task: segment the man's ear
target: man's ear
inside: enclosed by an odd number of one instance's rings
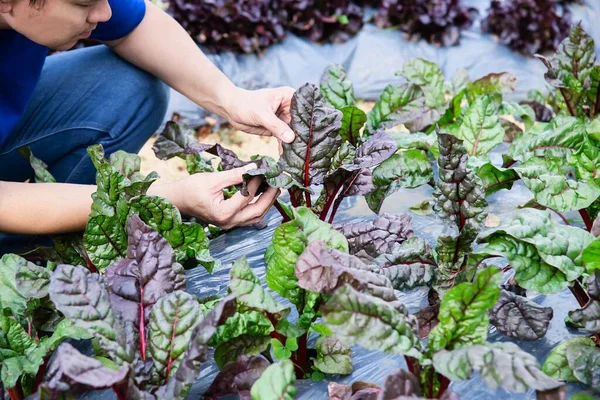
[[[13,0],[0,0],[0,13],[7,13],[11,11],[12,9],[13,4]]]

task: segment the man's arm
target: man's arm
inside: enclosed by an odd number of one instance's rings
[[[119,40],[105,43],[119,55],[130,62],[156,76],[203,108],[229,119],[234,127],[252,133],[263,135],[273,135],[286,142],[291,142],[294,136],[287,124],[289,120],[289,105],[294,89],[287,87],[250,91],[236,87],[202,52],[182,27],[166,13],[150,2],[146,0],[146,14],[140,24],[127,36]]]

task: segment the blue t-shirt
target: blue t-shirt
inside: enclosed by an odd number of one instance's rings
[[[29,101],[40,76],[43,64],[48,53],[48,48],[33,42],[17,32],[9,29],[0,29],[0,145],[4,142],[21,117]],[[142,20],[145,14],[145,5],[144,0],[108,0],[112,10],[111,20],[99,24],[90,37],[97,40],[106,41],[120,39],[132,31]]]

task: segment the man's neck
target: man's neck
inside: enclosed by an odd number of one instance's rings
[[[2,14],[0,14],[0,30],[3,29],[12,29],[8,23],[5,20]]]

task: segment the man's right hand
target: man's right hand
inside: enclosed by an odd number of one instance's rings
[[[176,182],[181,195],[178,205],[182,214],[193,216],[205,222],[211,223],[224,229],[228,229],[238,226],[250,225],[261,221],[264,216],[276,200],[280,193],[280,189],[270,188],[255,199],[255,194],[261,182],[261,178],[254,178],[248,184],[249,196],[243,196],[239,191],[229,199],[224,198],[223,189],[242,183],[245,172],[256,167],[253,163],[247,166],[222,172],[195,174]]]

